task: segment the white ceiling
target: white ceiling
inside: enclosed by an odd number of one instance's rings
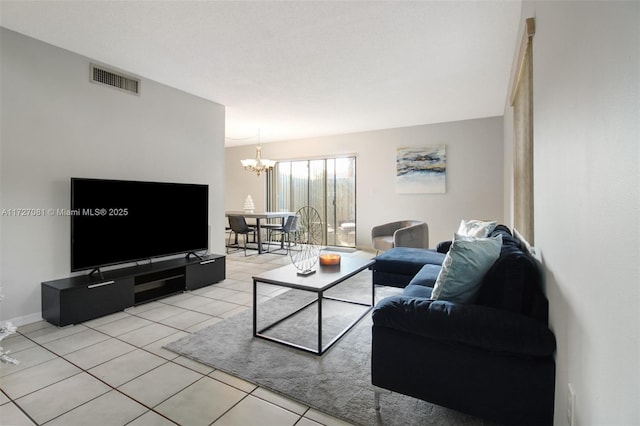
[[[255,136],[260,128],[262,142],[303,138],[502,115],[517,36],[521,4],[519,0],[489,1],[290,1],[2,1],[0,12],[2,26],[115,67],[171,86],[226,106],[226,132],[227,146],[256,142]]]

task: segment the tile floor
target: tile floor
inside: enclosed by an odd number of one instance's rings
[[[2,346],[21,362],[16,366],[4,364],[0,366],[0,425],[61,425],[65,426],[110,425],[240,425],[244,426],[293,425],[343,425],[347,423],[207,366],[190,360],[162,348],[166,344],[250,308],[252,301],[251,275],[290,263],[289,257],[275,254],[246,256],[242,253],[227,255],[227,280],[195,291],[179,294],[80,324],[59,328],[43,321],[19,327],[18,332],[2,341]],[[284,290],[261,284],[260,298],[269,298]]]

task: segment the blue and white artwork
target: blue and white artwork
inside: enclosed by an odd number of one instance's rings
[[[423,147],[400,148],[397,150],[396,171],[396,193],[446,193],[446,144]]]

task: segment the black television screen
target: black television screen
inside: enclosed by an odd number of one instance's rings
[[[77,271],[162,256],[206,250],[208,246],[208,185],[76,178],[71,178],[71,271]]]

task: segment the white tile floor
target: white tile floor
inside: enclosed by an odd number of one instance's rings
[[[150,426],[155,425],[299,425],[346,425],[342,421],[242,380],[175,354],[161,347],[166,344],[250,308],[252,301],[251,275],[290,263],[289,256],[266,254],[245,257],[242,252],[226,256],[227,280],[193,291],[172,296],[81,324],[59,328],[43,321],[20,327],[17,333],[2,341],[2,346],[21,362],[16,366],[4,364],[0,365],[0,425],[61,425],[65,426],[110,425]],[[269,298],[284,290],[263,284],[260,289],[260,299]]]

